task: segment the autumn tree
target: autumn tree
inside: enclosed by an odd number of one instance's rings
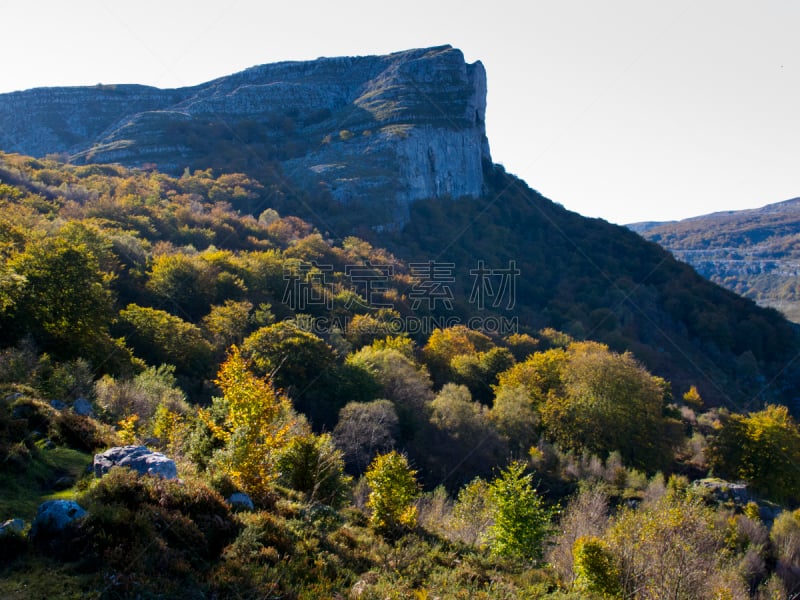
[[[227,300],[221,305],[213,305],[209,312],[202,320],[202,327],[207,339],[216,350],[224,350],[234,344],[241,344],[250,326],[253,304],[248,301]]]
[[[471,330],[462,324],[447,328],[434,330],[422,350],[425,362],[428,367],[437,386],[453,380],[453,368],[451,363],[457,356],[474,354],[490,350],[493,344],[490,338],[481,332]]]
[[[558,392],[562,384],[562,375],[567,363],[568,356],[565,350],[559,348],[530,355],[525,361],[517,363],[497,376],[498,382],[494,389],[497,396],[501,391],[509,388],[520,387],[528,393],[532,407],[539,409],[551,392]]]
[[[700,500],[689,495],[673,493],[639,509],[624,509],[615,517],[607,534],[604,538],[619,568],[621,585],[624,597],[651,598],[669,598],[688,600],[708,599],[735,596],[723,594],[722,560],[723,532],[715,526],[713,511]]]
[[[577,342],[569,346],[567,360],[561,372],[561,386],[548,392],[547,397],[541,409],[542,425],[548,437],[566,449],[588,452],[604,457],[614,450],[619,452],[625,464],[655,471],[669,459],[672,441],[663,412],[668,386],[664,380],[650,374],[628,353],[620,355],[612,352],[604,345],[592,342]]]
[[[365,477],[370,489],[367,505],[371,511],[370,522],[379,531],[392,534],[407,528],[415,528],[417,513],[413,502],[419,493],[419,485],[416,479],[416,471],[411,468],[406,457],[395,450],[375,458],[366,472]]]
[[[278,394],[270,383],[254,375],[247,360],[243,357],[238,347],[233,346],[227,359],[221,366],[216,381],[223,395],[214,401],[223,405],[225,416],[224,424],[220,426],[205,412],[201,413],[206,423],[225,444],[224,449],[217,453],[214,460],[216,467],[229,475],[233,481],[248,493],[262,499],[269,494],[270,487],[279,475],[277,466],[280,455],[292,438],[293,428],[297,427],[297,418],[287,397]]]

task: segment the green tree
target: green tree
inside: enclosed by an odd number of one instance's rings
[[[413,502],[419,494],[419,485],[416,479],[416,471],[411,468],[406,457],[396,451],[392,451],[376,457],[366,472],[365,477],[370,489],[367,505],[372,511],[370,522],[377,530],[387,533],[396,533],[406,528],[415,528],[417,513]]]
[[[319,435],[309,433],[292,438],[281,452],[277,461],[281,483],[303,493],[307,501],[313,503],[318,502],[337,507],[343,502],[350,478],[344,474],[344,460],[342,451],[337,448],[331,435],[327,433]]]
[[[796,469],[800,461],[800,430],[785,406],[768,405],[764,410],[746,415],[732,414],[723,419],[722,426],[709,445],[709,457],[712,465],[721,473],[736,479],[742,479],[752,484],[756,490],[777,501],[800,500],[800,472]]]
[[[208,312],[215,295],[215,285],[216,273],[209,264],[197,257],[179,253],[174,254],[163,254],[155,257],[149,271],[146,285],[172,313],[192,321],[198,320]]]
[[[474,399],[485,404],[490,403],[492,396],[492,386],[497,383],[497,376],[512,366],[514,362],[513,356],[507,348],[493,348],[485,352],[457,355],[450,360],[453,382],[465,384],[470,390]]]
[[[120,326],[135,351],[150,364],[174,364],[180,374],[193,377],[209,375],[211,348],[208,342],[203,338],[201,330],[195,325],[165,311],[131,304],[120,312]]]
[[[564,448],[578,452],[587,451],[602,457],[617,450],[626,464],[653,471],[662,467],[671,456],[671,447],[674,443],[663,412],[668,386],[664,380],[649,374],[628,352],[622,355],[611,352],[606,346],[593,342],[577,342],[570,345],[567,352],[567,361],[561,373],[561,387],[550,390],[541,409],[541,421],[547,436]]]
[[[621,598],[621,588],[619,578],[619,570],[607,545],[602,539],[592,536],[582,536],[576,540],[573,549],[575,581],[574,586],[576,590],[595,594],[603,598]]]
[[[257,373],[263,376],[271,375],[276,385],[285,389],[295,388],[302,390],[332,366],[335,360],[335,351],[319,337],[302,329],[295,322],[286,321],[260,328],[245,339],[242,346],[242,352],[251,359]]]
[[[336,368],[336,352],[324,340],[302,328],[292,321],[283,321],[258,329],[247,337],[242,344],[242,353],[252,360],[255,371],[258,375],[270,377],[273,383],[292,397],[297,408],[319,427],[331,427],[343,402],[337,393],[341,385]]]
[[[31,332],[40,348],[58,357],[68,358],[81,356],[99,361],[107,360],[111,344],[107,329],[112,319],[113,298],[109,286],[114,276],[101,268],[100,260],[87,242],[72,240],[69,232],[29,243],[25,250],[9,261],[10,272],[5,277],[13,283],[9,297],[13,299],[12,322],[20,334]]]
[[[410,439],[426,425],[429,408],[429,403],[433,397],[431,380],[426,369],[417,365],[414,361],[401,352],[392,348],[379,349],[368,345],[346,359],[348,364],[362,368],[373,376],[379,387],[378,396],[390,400],[394,404],[400,423],[400,433],[403,438]]]
[[[539,426],[539,414],[534,408],[529,395],[523,386],[507,386],[499,387],[491,409],[488,414],[489,418],[499,432],[507,441],[510,450],[520,456],[526,453],[537,441],[537,433]]]
[[[494,522],[488,532],[490,548],[494,554],[526,560],[534,560],[541,557],[545,540],[552,528],[551,521],[554,511],[546,506],[534,486],[532,473],[525,473],[524,463],[514,462],[489,484],[488,494],[493,510]]]

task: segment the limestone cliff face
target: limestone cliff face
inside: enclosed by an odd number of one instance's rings
[[[162,90],[141,86],[101,86],[81,88],[45,88],[0,95],[0,150],[42,156],[49,153],[68,154],[74,162],[116,162],[131,166],[153,164],[167,172],[179,172],[186,168],[219,167],[223,153],[232,170],[257,160],[280,165],[287,179],[304,190],[325,190],[342,203],[365,202],[385,203],[395,225],[402,223],[410,203],[420,198],[478,196],[483,190],[482,162],[491,160],[485,130],[486,76],[482,63],[467,64],[461,52],[449,46],[403,51],[385,56],[325,58],[304,62],[285,62],[260,66],[192,88]]]

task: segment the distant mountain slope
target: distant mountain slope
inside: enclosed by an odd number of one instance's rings
[[[796,322],[800,322],[800,197],[756,209],[720,212],[675,222],[655,224],[633,224],[628,227],[672,252],[677,258],[691,264],[703,276],[753,300],[764,306],[774,307]]]

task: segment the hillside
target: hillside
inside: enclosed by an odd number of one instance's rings
[[[650,240],[660,244],[680,260],[689,263],[703,276],[764,306],[776,308],[795,322],[800,321],[800,224],[800,199],[794,199],[749,210],[720,212],[669,223],[635,224],[628,226]]]
[[[785,406],[758,407],[791,383],[791,373],[775,374],[781,352],[795,352],[793,330],[776,314],[709,283],[660,248],[623,229],[567,212],[496,167],[486,170],[486,186],[496,195],[474,199],[417,201],[402,232],[383,236],[398,255],[356,237],[329,239],[304,220],[267,208],[256,217],[232,208],[238,201],[263,202],[264,186],[244,175],[184,174],[181,178],[113,165],[72,165],[0,153],[0,594],[4,598],[130,598],[287,597],[562,599],[614,597],[702,599],[789,598],[797,586],[799,513],[787,511],[800,503],[800,430]],[[704,390],[711,374],[728,376],[744,389],[766,375],[773,378],[756,405],[718,409]],[[157,453],[165,477],[100,462],[112,452]],[[696,387],[654,376],[635,356],[698,382]],[[69,513],[66,524],[47,517],[56,506]],[[734,327],[745,328],[749,336],[716,337]]]
[[[781,315],[708,281],[664,249],[627,229],[567,211],[491,161],[484,127],[485,79],[481,63],[466,64],[460,51],[444,46],[375,57],[337,58],[262,66],[192,88],[165,91],[135,86],[32,90],[0,96],[0,356],[0,598],[32,598],[323,598],[630,599],[729,600],[793,598],[800,586],[800,428],[794,418],[800,395],[800,333]]]
[[[798,346],[796,330],[776,314],[710,285],[667,255],[624,229],[567,212],[491,162],[485,128],[486,80],[481,63],[466,64],[460,51],[444,45],[381,56],[332,58],[264,65],[191,88],[164,91],[136,86],[43,89],[0,95],[0,124],[6,150],[57,157],[85,167],[63,171],[41,163],[25,176],[5,169],[2,177],[52,201],[74,185],[76,195],[91,175],[121,176],[99,163],[111,161],[149,172],[183,176],[166,186],[230,205],[233,210],[257,217],[270,207],[283,216],[300,216],[335,243],[354,233],[377,247],[386,247],[407,264],[441,261],[454,266],[433,286],[452,286],[452,316],[461,323],[481,314],[472,294],[476,277],[484,277],[480,285],[501,284],[502,274],[475,274],[480,262],[490,271],[515,263],[513,304],[498,313],[525,332],[553,326],[577,338],[600,339],[618,351],[631,350],[652,369],[672,382],[677,394],[696,384],[710,403],[741,407],[779,401],[793,406],[799,377],[788,365]],[[203,248],[221,236],[209,233],[207,239],[169,237],[177,233],[161,234],[161,241]],[[413,297],[409,305],[426,305],[434,314],[451,300]],[[203,315],[194,308],[187,313],[195,319]],[[106,210],[103,218],[118,218]]]

